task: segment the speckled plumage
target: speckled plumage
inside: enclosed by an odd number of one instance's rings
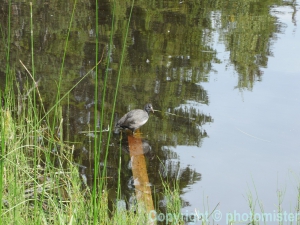
[[[136,109],[132,110],[124,115],[117,123],[115,127],[115,133],[119,133],[119,129],[129,129],[134,133],[136,129],[140,128],[143,125],[148,121],[149,117],[149,113],[150,111],[154,112],[152,105],[149,103],[145,105],[144,110],[140,109]]]

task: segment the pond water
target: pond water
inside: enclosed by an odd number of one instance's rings
[[[261,80],[255,83],[251,90],[237,89],[237,82],[239,75],[231,64],[227,65],[231,52],[226,50],[223,42],[216,36],[214,47],[223,63],[213,65],[217,72],[210,75],[208,83],[200,83],[208,93],[210,104],[198,107],[205,113],[209,113],[214,119],[214,123],[203,125],[209,136],[203,143],[200,149],[195,147],[179,146],[173,150],[178,154],[181,166],[189,166],[193,170],[201,172],[202,180],[184,189],[183,199],[187,200],[191,205],[184,208],[190,212],[196,209],[203,213],[207,210],[202,205],[209,205],[211,210],[218,204],[218,208],[223,215],[222,221],[224,222],[228,212],[237,213],[236,218],[244,213],[250,214],[249,197],[252,193],[255,206],[257,212],[273,213],[278,212],[279,204],[285,212],[295,212],[299,190],[299,151],[300,143],[299,136],[300,132],[298,116],[300,112],[300,91],[299,87],[300,81],[300,67],[297,56],[300,50],[300,32],[292,18],[293,9],[289,7],[276,7],[271,10],[272,14],[278,17],[277,23],[284,23],[284,28],[270,48],[273,56],[269,56],[267,65],[262,70]],[[299,22],[299,13],[294,19]],[[282,193],[281,199],[277,196]],[[262,203],[263,210],[259,207]],[[267,224],[274,224],[269,221]]]
[[[212,212],[216,208],[210,219],[216,214],[215,223],[226,224],[226,217],[230,212],[242,215],[250,212],[249,203],[252,197],[256,212],[276,213],[281,206],[282,211],[295,213],[299,202],[300,124],[300,71],[299,54],[300,50],[299,13],[299,1],[283,1],[222,0],[214,1],[137,1],[134,6],[127,39],[114,117],[119,118],[131,109],[141,108],[150,101],[157,111],[141,129],[145,144],[150,146],[149,151],[145,153],[151,189],[160,206],[163,206],[161,176],[170,181],[179,180],[184,205],[182,211],[187,214]],[[101,110],[103,84],[106,70],[108,73],[104,121],[98,121],[107,129],[110,120],[127,23],[130,12],[130,1],[117,2],[113,18],[113,4],[109,1],[101,1],[99,8],[99,57],[104,56],[99,66],[99,86],[98,111],[94,111],[95,72],[91,73],[73,89],[69,96],[69,107],[65,99],[64,115],[69,138],[76,143],[75,161],[81,165],[80,173],[87,179],[88,185],[93,183],[93,135],[87,134]],[[73,8],[73,2],[57,1],[46,2],[35,1],[33,5],[36,80],[40,79],[40,90],[47,107],[54,103],[68,28]],[[96,31],[95,26],[95,2],[81,1],[76,4],[62,76],[61,93],[68,92],[95,64]],[[29,76],[19,62],[20,58],[27,67],[31,68],[29,3],[13,2],[11,28],[11,64],[16,70],[17,83]],[[107,168],[112,201],[114,198],[117,179],[119,135],[114,135],[110,143]],[[122,155],[122,192],[127,202],[134,193],[127,143],[124,141]],[[0,42],[0,88],[4,88],[5,74],[5,43]],[[2,33],[7,35],[7,4],[2,2],[0,11]],[[112,52],[108,52],[111,32],[112,34]],[[106,147],[106,135],[101,146]],[[114,29],[110,27],[114,18]]]

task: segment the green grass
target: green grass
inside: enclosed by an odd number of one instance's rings
[[[182,207],[182,202],[180,196],[180,194],[179,181],[175,181],[173,184],[173,187],[171,186],[166,182],[162,180],[163,187],[164,189],[164,193],[166,204],[166,211],[165,215],[169,215],[168,219],[169,223],[168,224],[176,225],[185,224],[185,223],[188,219],[187,217],[186,220],[182,217],[180,212]]]
[[[136,214],[132,211],[122,210],[114,206],[111,212],[108,208],[108,197],[106,188],[103,185],[103,192],[96,193],[97,199],[97,203],[93,205],[95,197],[89,187],[83,185],[78,166],[73,162],[73,155],[74,147],[65,143],[62,137],[55,134],[59,133],[63,133],[63,127],[61,122],[56,126],[56,130],[52,130],[51,124],[41,124],[40,121],[44,115],[39,113],[38,106],[34,104],[33,91],[29,94],[27,99],[21,97],[21,104],[23,108],[19,116],[15,116],[16,108],[13,100],[16,96],[11,92],[3,95],[5,100],[5,106],[0,111],[1,163],[1,171],[2,209],[1,224],[22,224],[93,224],[96,220],[98,224],[136,224],[147,219],[146,212]],[[57,117],[58,121],[62,121],[62,114],[61,105],[57,106],[58,112]],[[6,83],[13,85],[14,79],[11,72],[10,76],[13,81]],[[92,213],[96,206],[97,214]],[[28,89],[32,88],[28,82]],[[48,119],[44,121],[52,121]]]

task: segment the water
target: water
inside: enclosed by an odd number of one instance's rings
[[[160,201],[162,186],[159,171],[165,179],[179,179],[184,203],[183,212],[188,215],[196,210],[200,213],[211,213],[217,205],[216,212],[223,214],[219,224],[225,224],[231,213],[236,212],[237,220],[244,220],[238,216],[249,212],[249,199],[259,200],[263,205],[264,212],[277,213],[279,205],[278,194],[283,193],[282,211],[294,212],[297,204],[299,180],[300,114],[300,67],[298,54],[300,50],[298,25],[299,21],[299,1],[194,1],[166,1],[162,2],[148,1],[146,3],[136,2],[130,27],[116,108],[116,117],[120,117],[129,110],[142,107],[151,101],[155,109],[179,115],[175,116],[158,112],[151,114],[149,121],[141,129],[147,146],[151,146],[146,154],[147,170],[153,193]],[[35,65],[37,80],[41,77],[40,90],[47,106],[53,104],[65,41],[73,4],[59,1],[48,3],[34,2]],[[64,107],[65,126],[76,145],[75,160],[82,165],[80,172],[86,178],[88,185],[93,183],[93,156],[92,147],[94,135],[85,133],[93,124],[100,111],[101,100],[97,101],[98,109],[94,113],[94,72],[70,93],[70,108]],[[94,2],[80,1],[77,6],[71,31],[63,75],[62,92],[66,92],[87,72],[95,65],[95,39]],[[106,59],[110,33],[113,32],[113,50],[109,58],[110,62],[108,86],[105,102],[105,119],[102,126],[108,127],[126,24],[129,12],[129,2],[117,3],[115,30],[111,30],[111,3],[102,1],[99,7],[100,56],[104,50],[104,58],[100,66],[99,88],[102,88],[107,63]],[[25,3],[13,3],[12,18],[11,63],[16,69],[18,82],[28,76],[19,62],[20,58],[30,70],[30,46],[29,5]],[[118,136],[114,136],[110,146],[107,169],[111,190],[110,197],[114,200],[118,169]],[[134,192],[127,144],[124,140],[122,155],[122,197],[127,201]],[[4,87],[5,71],[4,43],[1,42],[0,65],[0,88]],[[7,8],[1,7],[1,28],[6,31]],[[256,200],[255,212],[262,212]]]
[[[300,132],[298,116],[300,112],[299,96],[300,68],[297,55],[300,49],[299,40],[300,35],[296,25],[292,21],[291,15],[293,11],[290,7],[279,7],[272,10],[277,12],[278,22],[286,24],[284,33],[280,34],[272,47],[273,56],[269,58],[266,68],[262,69],[263,73],[262,80],[256,83],[251,91],[242,90],[235,88],[238,75],[232,66],[226,67],[222,64],[213,65],[219,73],[210,75],[210,81],[202,84],[205,90],[209,90],[210,105],[206,106],[199,106],[203,111],[212,115],[214,119],[214,123],[204,126],[210,138],[206,139],[201,148],[180,146],[173,150],[179,155],[181,164],[185,166],[189,165],[193,169],[202,173],[202,180],[186,188],[183,198],[191,204],[185,208],[190,213],[196,209],[203,213],[207,210],[202,205],[209,205],[212,210],[216,205],[222,214],[222,225],[230,215],[236,211],[236,219],[244,213],[250,215],[250,209],[248,201],[250,192],[256,202],[256,212],[277,214],[280,200],[277,195],[282,192],[283,196],[281,206],[283,212],[294,213],[297,203],[299,175],[299,152],[300,142],[298,138]],[[218,52],[218,56],[225,61],[230,57],[230,52],[226,51],[223,44],[215,40],[215,47]],[[295,20],[299,22],[299,15],[296,14]],[[268,224],[276,220],[269,220]],[[259,202],[263,205],[261,210]]]

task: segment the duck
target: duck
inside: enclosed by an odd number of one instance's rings
[[[127,113],[119,120],[115,126],[114,133],[117,134],[119,133],[120,129],[129,129],[131,130],[133,135],[134,135],[135,131],[145,124],[148,120],[150,111],[152,111],[154,113],[153,107],[151,103],[149,103],[144,106],[144,109],[136,109],[132,110]]]

